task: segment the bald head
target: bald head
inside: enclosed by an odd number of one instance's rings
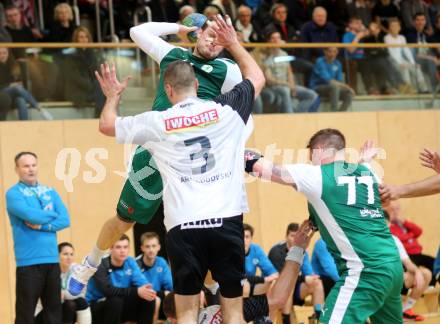
[[[325,25],[327,22],[327,11],[323,7],[317,6],[313,11],[313,13],[312,18],[315,24],[321,27]]]

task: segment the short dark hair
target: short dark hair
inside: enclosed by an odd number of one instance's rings
[[[141,245],[144,244],[145,241],[151,239],[156,238],[160,244],[160,239],[158,234],[154,232],[146,232],[141,235],[140,240]]]
[[[286,234],[287,236],[290,232],[294,232],[298,231],[299,227],[299,224],[297,223],[291,223],[287,226]]]
[[[15,156],[14,161],[16,166],[18,165],[18,161],[22,156],[26,155],[30,155],[34,157],[36,159],[38,159],[37,155],[35,153],[28,151],[24,151],[20,152]]]
[[[127,240],[129,243],[130,241],[129,237],[125,234],[121,235],[121,236],[118,240],[118,241],[122,241]]]
[[[19,7],[13,4],[8,4],[10,5],[5,6],[4,10],[5,12],[11,10],[16,10],[20,11],[21,14],[21,11]]]
[[[356,15],[354,15],[350,17],[348,23],[350,23],[356,20],[362,20],[360,16]]]
[[[169,64],[165,71],[164,76],[164,84],[169,84],[175,91],[179,91],[191,88],[194,84],[196,80],[195,73],[193,68],[189,62],[177,60]]]
[[[74,249],[73,245],[71,243],[67,242],[63,242],[59,244],[58,245],[58,253],[61,253],[62,251],[65,247],[69,247],[73,249]]]
[[[167,295],[166,295],[163,301],[163,311],[166,317],[169,318],[176,318],[175,296],[174,292],[171,292]]]
[[[422,16],[426,18],[426,15],[422,12],[416,12],[413,16],[413,20],[416,20],[417,17]]]
[[[251,235],[252,238],[254,234],[254,228],[250,225],[246,223],[243,223],[243,231],[246,232],[244,231],[249,231]]]
[[[315,133],[310,139],[308,143],[307,148],[313,149],[317,144],[322,144],[326,148],[333,148],[337,150],[344,149],[346,144],[345,137],[339,130],[330,128],[325,128],[327,129],[322,129]]]

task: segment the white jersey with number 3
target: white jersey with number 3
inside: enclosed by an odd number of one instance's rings
[[[244,185],[244,164],[243,160],[245,144],[250,132],[245,128],[249,120],[254,98],[254,89],[250,80],[244,80],[227,93],[219,96],[211,101],[206,101],[196,98],[189,98],[162,112],[153,111],[130,117],[118,118],[116,122],[116,138],[119,143],[130,143],[142,145],[152,153],[163,180],[164,222],[167,230],[179,225],[190,228],[220,227],[222,218],[236,216],[248,211],[247,198],[243,204],[243,199],[246,195]]]

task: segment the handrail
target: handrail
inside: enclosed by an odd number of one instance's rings
[[[262,43],[243,43],[242,46],[249,48],[326,48],[330,47],[345,48],[392,48],[397,47],[402,48],[406,47],[411,48],[440,48],[440,43],[416,44],[408,44],[404,45],[398,44],[370,43],[347,44],[343,43],[288,43],[284,44]],[[103,42],[89,43],[45,43],[41,42],[25,43],[0,43],[0,47],[13,48],[138,48],[136,44],[130,42],[116,43]],[[194,47],[195,43],[169,43],[181,47]]]

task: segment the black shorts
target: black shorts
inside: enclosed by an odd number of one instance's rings
[[[210,270],[214,280],[219,283],[221,296],[228,298],[235,298],[242,295],[242,281],[245,275],[244,263],[245,259],[243,229],[243,215],[227,218],[210,220],[204,223],[204,229],[196,224],[185,224],[174,227],[166,235],[166,246],[172,271],[174,291],[180,295],[194,295],[200,293],[208,270]],[[207,228],[207,224],[213,224],[211,228]]]
[[[305,282],[305,276],[301,274],[297,279],[295,287],[293,294],[293,304],[299,306],[303,306],[305,302],[305,300],[301,299],[300,292],[301,284]]]

